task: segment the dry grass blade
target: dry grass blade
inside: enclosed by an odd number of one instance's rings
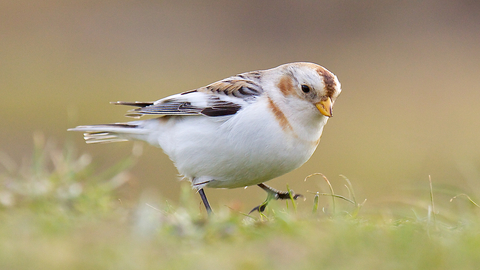
[[[456,199],[461,196],[463,196],[467,198],[467,200],[468,200],[477,207],[479,207],[480,209],[480,205],[476,203],[472,198],[471,200],[471,197],[466,194],[462,193],[463,194],[459,194],[451,198],[450,201],[451,202],[455,199]]]
[[[356,197],[354,191],[353,186],[349,179],[345,176],[344,175],[340,175],[340,177],[344,178],[344,179],[347,183],[346,187],[347,187],[348,190],[355,205],[358,206],[358,204],[356,200]]]

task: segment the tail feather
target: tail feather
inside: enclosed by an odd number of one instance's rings
[[[98,143],[109,143],[114,142],[127,141],[133,139],[137,139],[139,135],[144,135],[147,131],[137,124],[125,123],[117,123],[115,124],[92,125],[88,126],[78,126],[74,128],[68,129],[68,131],[78,131],[85,132],[84,135],[85,142],[89,144]]]
[[[88,144],[101,143],[108,143],[115,142],[128,141],[128,139],[119,137],[119,136],[120,135],[109,132],[86,132],[88,133],[84,133],[84,137],[85,141]]]

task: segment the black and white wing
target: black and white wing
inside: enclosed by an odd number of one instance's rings
[[[125,102],[121,101],[115,102],[112,104],[136,106],[139,107],[128,112],[127,116],[134,117],[140,117],[147,114],[170,115],[203,115],[212,117],[232,115],[243,108],[242,107],[252,103],[264,92],[260,84],[260,72],[250,72],[237,75],[211,84],[204,87],[174,95],[159,100],[154,102]]]

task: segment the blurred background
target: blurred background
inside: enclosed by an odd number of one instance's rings
[[[311,198],[307,191],[327,191],[320,177],[302,181],[310,173],[321,172],[327,176],[339,193],[346,193],[340,173],[351,180],[359,199],[367,198],[370,204],[380,203],[399,194],[427,186],[430,174],[436,186],[453,186],[466,191],[479,190],[480,186],[480,79],[480,2],[471,0],[447,1],[252,1],[75,1],[0,1],[0,131],[0,151],[19,162],[32,156],[34,132],[41,132],[60,147],[70,142],[80,153],[89,153],[100,168],[105,168],[132,154],[133,142],[86,146],[80,133],[67,133],[67,128],[78,125],[130,121],[123,116],[128,108],[110,105],[110,101],[153,101],[172,94],[196,88],[237,73],[268,68],[295,61],[310,61],[324,66],[336,74],[343,85],[343,92],[335,105],[334,116],[327,125],[318,149],[310,161],[303,167],[268,183],[278,189],[290,188]],[[145,145],[143,155],[133,169],[129,195],[134,200],[146,192],[153,193],[165,200],[176,202],[181,191],[175,167],[161,150]],[[265,198],[264,192],[254,186],[245,190],[206,190],[213,207],[234,206],[246,211]]]

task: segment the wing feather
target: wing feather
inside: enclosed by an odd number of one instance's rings
[[[171,115],[202,115],[214,117],[219,116],[233,115],[243,107],[253,102],[257,97],[263,93],[263,89],[260,85],[258,72],[250,72],[237,75],[211,84],[204,87],[174,95],[164,98],[154,102],[122,102],[124,101],[113,102],[113,104],[134,106],[139,107],[128,112],[127,116],[134,117],[139,117],[146,114]]]

